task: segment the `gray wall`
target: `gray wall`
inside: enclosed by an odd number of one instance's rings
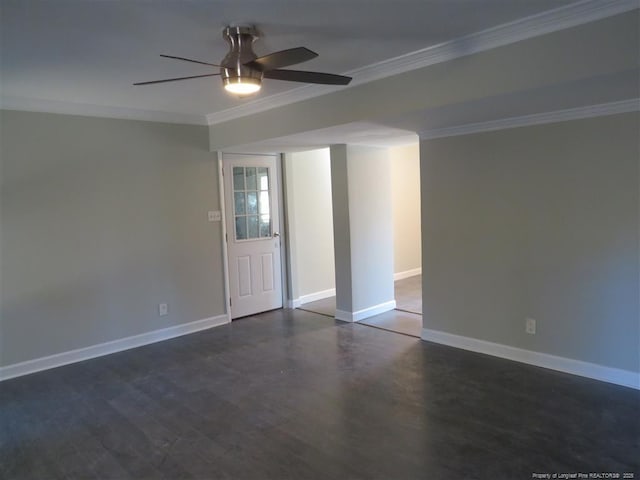
[[[421,235],[419,143],[389,148],[391,170],[393,222],[394,274],[421,269]]]
[[[639,114],[634,113],[420,142],[421,153],[424,327],[432,329],[632,371],[639,371],[639,294]],[[525,317],[537,319],[537,335],[525,335]]]
[[[291,256],[296,258],[292,262],[292,281],[297,298],[335,288],[334,250],[333,245],[333,220],[332,215],[330,154],[328,148],[285,154],[285,163],[287,198],[287,210]]]
[[[393,222],[390,161],[387,149],[381,148],[347,145],[347,162],[348,170],[351,252],[353,300],[353,310],[357,311],[394,300],[393,265],[394,250],[393,245]]]
[[[224,313],[220,223],[207,223],[207,210],[219,210],[216,161],[214,154],[208,152],[208,131],[205,127],[24,112],[2,111],[0,120],[2,173],[1,194],[1,342],[0,365],[6,365],[214,316]],[[169,316],[157,316],[157,303],[169,303]]]

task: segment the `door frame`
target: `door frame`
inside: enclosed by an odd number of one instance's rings
[[[283,158],[282,154],[264,153],[244,153],[232,151],[217,151],[218,180],[219,198],[221,213],[221,238],[223,249],[223,260],[225,309],[228,323],[232,321],[229,272],[228,243],[228,235],[226,223],[228,208],[232,209],[234,207],[227,205],[225,198],[225,192],[223,166],[223,158],[224,154],[230,154],[252,156],[274,156],[276,165],[276,174],[278,182],[277,194],[278,200],[280,241],[280,256],[282,304],[285,309],[288,296],[288,272],[286,266],[286,258],[288,233],[285,227],[286,223],[284,218],[286,214],[284,206],[284,192]]]

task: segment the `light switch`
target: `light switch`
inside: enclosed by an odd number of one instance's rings
[[[209,211],[208,214],[208,221],[210,222],[221,221],[221,212],[219,211]]]

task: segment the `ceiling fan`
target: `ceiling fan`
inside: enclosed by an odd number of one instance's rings
[[[224,87],[229,92],[241,95],[246,95],[254,93],[260,90],[263,78],[296,82],[333,85],[346,85],[350,83],[351,77],[326,73],[295,70],[287,70],[281,68],[304,62],[316,58],[318,54],[304,47],[299,47],[275,52],[258,58],[252,48],[253,44],[259,37],[255,28],[244,26],[228,26],[223,31],[223,36],[230,46],[230,50],[219,65],[187,58],[168,55],[160,55],[163,57],[216,67],[220,69],[220,73],[215,73],[134,83],[134,85],[144,85],[178,81],[188,79],[215,76],[221,76]]]

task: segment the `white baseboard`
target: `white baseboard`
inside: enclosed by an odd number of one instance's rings
[[[335,287],[334,288],[321,291],[310,294],[300,296],[298,300],[299,301],[299,305],[303,305],[315,301],[320,300],[331,297],[336,295]]]
[[[335,288],[321,291],[306,295],[303,295],[298,298],[286,301],[286,307],[290,309],[294,309],[299,307],[307,303],[335,296]]]
[[[414,269],[401,272],[394,273],[394,281],[400,280],[411,277],[419,275],[421,275],[421,268],[418,268]]]
[[[228,316],[224,314],[162,329],[90,346],[5,366],[0,368],[0,381],[33,373],[118,352],[173,338],[207,329],[229,323]]]
[[[477,339],[424,328],[422,334],[422,339],[432,342],[494,356],[532,365],[590,378],[636,389],[640,389],[640,373],[600,365],[567,358],[518,348]]]
[[[396,307],[396,300],[386,302],[354,312],[349,312],[340,310],[336,310],[335,318],[338,320],[350,322],[355,322],[395,309]]]

